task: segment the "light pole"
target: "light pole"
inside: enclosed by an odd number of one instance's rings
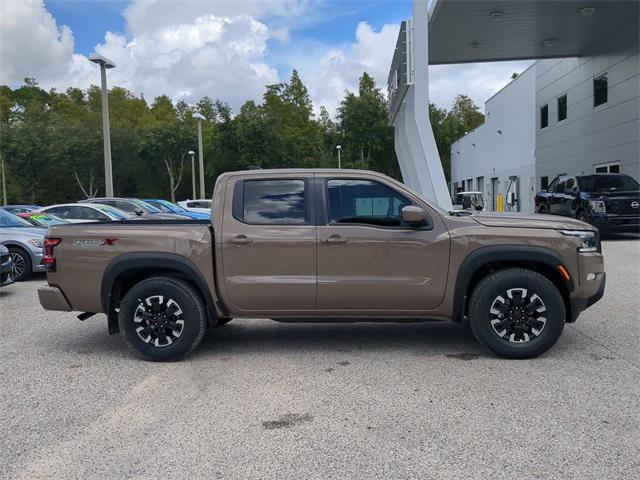
[[[207,120],[204,116],[198,112],[197,112],[192,115],[197,120],[198,126],[198,144],[199,164],[200,196],[199,198],[204,199],[206,198],[205,190],[204,173],[203,151],[202,134],[202,129],[201,122]]]
[[[338,156],[338,168],[341,169],[341,145],[337,145],[336,148]]]
[[[108,94],[106,78],[106,69],[115,68],[115,64],[111,61],[99,54],[95,53],[89,57],[90,61],[100,65],[101,73],[102,108],[103,134],[105,173],[105,192],[107,197],[113,197],[113,189],[112,166],[111,157],[110,134],[109,124],[108,101]]]
[[[187,152],[189,153],[187,154],[191,156],[191,161],[192,183],[192,199],[196,199],[196,187],[195,166],[195,151],[191,150]]]
[[[7,206],[7,196],[6,183],[5,172],[4,159],[0,154],[0,161],[2,180],[3,203],[3,205]]]

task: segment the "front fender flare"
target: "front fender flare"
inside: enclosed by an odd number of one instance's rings
[[[454,293],[453,320],[459,320],[463,318],[467,298],[467,291],[474,273],[483,266],[495,262],[531,262],[543,264],[556,269],[560,266],[565,266],[562,258],[554,251],[544,247],[516,245],[497,245],[478,248],[465,257],[458,271]],[[571,279],[566,283],[570,293],[575,288]]]

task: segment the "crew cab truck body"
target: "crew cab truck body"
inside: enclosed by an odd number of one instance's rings
[[[574,176],[566,175],[560,175],[553,180],[546,191],[539,192],[535,198],[535,208],[538,213],[572,217],[591,224],[604,232],[617,231],[623,231],[640,232],[640,186],[636,180],[626,174],[604,173]]]
[[[402,321],[408,319],[468,320],[478,341],[501,356],[516,358],[533,357],[553,346],[564,326],[604,294],[605,275],[598,234],[591,226],[577,220],[535,216],[449,214],[430,204],[404,185],[379,173],[350,170],[256,170],[221,174],[214,189],[212,223],[193,221],[129,221],[50,228],[45,245],[48,286],[39,289],[40,302],[45,309],[94,313],[107,313],[109,333],[121,332],[134,351],[153,360],[174,360],[187,354],[199,343],[207,326],[216,326],[238,317],[263,317],[286,321]]]

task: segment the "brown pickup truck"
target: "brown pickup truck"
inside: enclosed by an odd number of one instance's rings
[[[364,321],[449,320],[467,322],[480,343],[503,358],[529,358],[547,351],[558,339],[566,322],[574,322],[579,313],[603,297],[605,276],[598,231],[575,219],[541,216],[454,213],[441,210],[399,182],[377,173],[351,170],[256,170],[225,173],[218,178],[214,191],[212,221],[134,220],[49,228],[44,248],[48,285],[38,291],[44,309],[82,312],[80,320],[99,312],[107,314],[109,333],[122,332],[132,350],[145,358],[168,361],[183,357],[198,345],[208,326],[218,326],[238,317],[265,317],[281,321]]]

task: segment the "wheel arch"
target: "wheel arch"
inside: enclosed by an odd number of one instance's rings
[[[125,253],[111,260],[105,269],[102,279],[100,295],[102,309],[109,317],[109,332],[114,333],[118,332],[117,317],[115,310],[118,303],[132,286],[146,278],[161,275],[169,275],[184,280],[193,286],[205,302],[209,324],[215,323],[216,314],[215,303],[207,283],[197,267],[187,258],[178,254],[155,252],[140,252],[136,253]]]
[[[480,280],[493,271],[514,267],[526,268],[540,273],[551,280],[559,290],[564,300],[567,313],[567,321],[572,320],[570,294],[574,288],[573,279],[565,280],[557,268],[565,266],[561,257],[551,249],[535,246],[518,246],[504,245],[482,247],[470,253],[463,261],[458,271],[454,293],[454,301],[453,320],[460,321],[467,315],[468,301],[472,291]]]

